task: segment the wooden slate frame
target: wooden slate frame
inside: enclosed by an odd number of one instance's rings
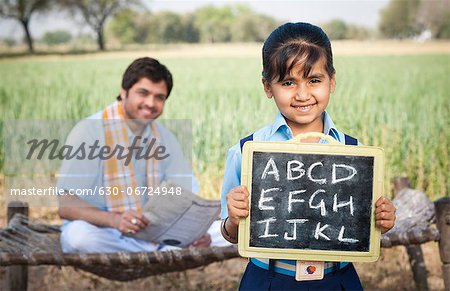
[[[290,141],[284,142],[260,142],[252,141],[246,142],[243,148],[242,159],[241,184],[246,186],[250,194],[249,201],[251,206],[252,180],[252,158],[254,152],[292,153],[332,155],[361,156],[372,157],[374,158],[372,202],[372,207],[370,233],[370,246],[368,252],[298,249],[250,247],[250,227],[251,211],[246,219],[240,220],[239,233],[239,245],[238,249],[241,256],[246,257],[298,260],[349,262],[372,262],[378,260],[380,249],[380,238],[381,234],[379,228],[375,228],[375,204],[378,198],[382,195],[384,187],[384,152],[382,148],[366,146],[349,146],[343,145],[330,138],[323,135],[319,134],[324,139],[329,140],[329,144],[322,144],[300,143],[297,137]]]

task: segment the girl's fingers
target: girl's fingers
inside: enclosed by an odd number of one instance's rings
[[[231,197],[235,200],[243,201],[247,200],[248,202],[248,195],[244,194],[246,193],[240,192],[231,192]]]
[[[377,200],[375,205],[377,206],[375,207],[378,207],[383,204],[387,203],[388,199],[385,197],[383,196],[381,197]]]
[[[244,209],[230,208],[229,211],[229,216],[235,219],[246,218],[248,216],[249,212],[248,210]]]
[[[383,233],[390,229],[394,226],[394,222],[389,220],[378,220],[380,221],[376,221],[376,225],[382,228],[382,233]]]
[[[232,191],[243,193],[248,193],[247,187],[243,185],[239,185],[241,186],[238,186],[232,189]]]
[[[249,206],[248,201],[231,201],[231,206],[235,208],[240,209],[248,210],[249,208]]]
[[[396,210],[396,209],[392,203],[387,203],[387,202],[385,203],[381,203],[376,205],[375,213],[386,212],[391,212],[395,214]]]
[[[394,213],[390,212],[382,212],[377,214],[376,214],[375,218],[377,219],[375,220],[384,220],[393,221],[395,220],[395,216]]]

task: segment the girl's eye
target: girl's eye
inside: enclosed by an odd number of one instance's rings
[[[288,81],[284,81],[282,82],[282,86],[293,86],[294,84],[294,82],[289,80]]]
[[[310,83],[315,84],[316,83],[320,83],[321,82],[320,79],[314,78],[315,79],[311,79],[310,82]]]

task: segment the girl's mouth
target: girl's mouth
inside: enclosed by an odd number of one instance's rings
[[[295,108],[295,110],[303,113],[305,112],[309,112],[316,103],[312,104],[311,104],[303,106],[291,106]]]

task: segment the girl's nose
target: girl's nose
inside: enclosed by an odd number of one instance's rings
[[[305,87],[306,86],[299,86],[299,88],[296,93],[295,98],[298,101],[306,101],[310,99],[310,95],[308,91]]]

